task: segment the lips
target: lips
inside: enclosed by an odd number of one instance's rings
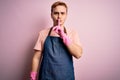
[[[56,21],[57,25],[61,24],[62,22],[63,21],[59,19],[58,18]],[[59,20],[59,24],[58,21],[58,20]]]
[[[60,23],[61,21],[62,23],[62,20],[59,20]],[[58,21],[58,20],[55,21],[59,22]]]

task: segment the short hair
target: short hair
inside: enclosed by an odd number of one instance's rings
[[[52,13],[54,8],[57,6],[64,6],[66,9],[66,13],[68,11],[68,7],[67,7],[66,3],[65,3],[61,1],[56,1],[58,2],[54,2],[51,7],[51,13]]]

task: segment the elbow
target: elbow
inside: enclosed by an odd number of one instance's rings
[[[76,59],[80,59],[82,55],[82,52],[79,52],[78,55],[75,56]]]
[[[75,59],[80,59],[82,55],[83,51],[82,53],[82,49],[79,49],[81,50],[77,53],[79,54],[75,56],[77,58]]]
[[[74,58],[79,59],[81,58],[81,55],[79,55]]]

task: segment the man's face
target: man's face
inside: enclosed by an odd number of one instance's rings
[[[64,25],[65,19],[66,21],[67,14],[66,7],[64,6],[57,6],[53,9],[53,13],[52,11],[51,16],[52,18],[55,26],[56,25],[58,24],[58,19],[60,19],[60,24],[61,26]]]

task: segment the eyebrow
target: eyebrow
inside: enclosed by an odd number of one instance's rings
[[[57,14],[58,13],[62,13],[62,14],[66,12],[59,12],[55,11],[56,12],[52,12]]]

